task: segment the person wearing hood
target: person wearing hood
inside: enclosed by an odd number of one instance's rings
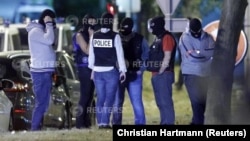
[[[152,85],[157,106],[159,110],[160,114],[160,124],[163,125],[171,125],[175,124],[175,113],[173,101],[172,96],[172,85],[174,82],[174,68],[176,48],[177,44],[174,37],[171,32],[167,31],[165,28],[165,21],[163,16],[159,16],[159,17],[152,18],[149,22],[149,28],[153,35],[155,35],[155,39],[150,47],[149,56],[149,58],[146,65],[147,65],[147,70],[151,72],[152,72],[152,74],[151,81]]]
[[[49,106],[51,87],[52,89],[52,75],[55,70],[56,59],[56,55],[54,50],[53,45],[55,41],[54,29],[56,24],[54,20],[56,16],[54,12],[46,8],[42,13],[38,21],[39,22],[33,21],[28,24],[26,28],[28,32],[28,41],[31,58],[30,71],[33,84],[33,89],[35,96],[35,106],[33,110],[31,126],[31,131],[41,130],[41,126],[43,117]]]
[[[110,118],[115,98],[116,92],[118,88],[120,82],[124,82],[126,79],[126,74],[127,69],[126,68],[123,49],[120,35],[112,30],[113,26],[114,16],[110,13],[106,13],[106,12],[102,14],[101,21],[101,29],[93,34],[90,40],[89,57],[89,62],[88,66],[92,69],[91,79],[95,80],[94,81],[95,87],[97,95],[96,110],[97,123],[100,129],[105,128],[112,128],[110,124]]]
[[[179,43],[179,49],[181,53],[182,62],[181,63],[181,68],[183,76],[184,83],[186,87],[191,103],[193,115],[192,119],[191,124],[195,125],[199,124],[204,124],[204,117],[206,101],[206,97],[208,86],[208,77],[210,76],[211,64],[213,56],[215,42],[212,36],[203,30],[201,22],[198,18],[194,18],[190,20],[188,30],[184,32],[180,38]]]
[[[132,105],[134,113],[134,124],[137,125],[142,125],[146,124],[146,120],[143,102],[142,96],[142,92],[143,74],[146,68],[145,66],[145,62],[148,58],[148,54],[149,48],[148,43],[144,37],[140,34],[134,31],[133,30],[133,26],[134,24],[132,19],[126,17],[121,21],[120,28],[120,36],[121,36],[124,53],[127,65],[127,71],[126,75],[127,79],[124,83],[120,83],[120,85],[117,92],[114,106],[113,117],[113,125],[121,125],[122,123],[122,109],[124,101],[125,95],[125,89],[127,89],[129,95],[130,101]]]
[[[88,14],[87,14],[83,17],[82,21],[82,25],[79,31],[76,32],[73,36],[73,54],[75,63],[77,70],[78,76],[80,83],[80,98],[78,104],[78,110],[76,111],[80,112],[76,114],[76,128],[80,129],[83,128],[89,128],[91,125],[90,112],[88,112],[88,110],[91,106],[92,100],[93,102],[94,90],[94,84],[93,80],[90,79],[92,70],[88,67],[89,46],[89,42],[90,38],[93,34],[94,31],[93,28],[95,24],[96,20],[92,15]]]

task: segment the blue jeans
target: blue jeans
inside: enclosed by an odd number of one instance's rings
[[[90,79],[92,70],[87,67],[77,67],[78,75],[80,83],[80,92],[81,92],[79,101],[78,103],[82,110],[78,110],[82,112],[81,113],[77,113],[76,120],[76,128],[87,128],[91,126],[91,122],[90,115],[91,114],[88,109],[88,108],[92,108],[91,106],[92,100],[93,102],[94,90],[94,84],[92,80]]]
[[[208,87],[207,86],[207,82],[208,78],[207,77],[203,77],[192,75],[185,75],[187,74],[183,75],[185,85],[190,99],[193,115],[191,124],[204,124],[204,117],[206,101],[206,96]]]
[[[133,108],[134,114],[134,124],[137,125],[143,125],[147,122],[146,121],[143,102],[142,97],[142,88],[143,74],[138,74],[135,72],[128,72],[126,75],[126,81],[120,85],[119,89],[117,91],[116,97],[113,109],[113,121],[112,121],[114,125],[121,125],[122,123],[122,109],[124,101],[125,94],[125,90],[127,87],[128,94]],[[136,79],[132,78],[131,80],[131,77],[136,77]]]
[[[44,114],[45,114],[48,109],[50,100],[50,95],[52,87],[52,72],[31,72],[31,74],[33,85],[33,90],[35,97],[35,106],[33,110],[32,120],[31,125],[31,130],[35,131],[36,130],[40,130]]]
[[[160,114],[160,124],[163,125],[171,125],[175,124],[175,114],[172,96],[172,85],[174,82],[174,73],[172,72],[164,72],[161,74],[157,74],[152,76],[151,80],[153,88],[155,98]]]
[[[105,125],[110,125],[110,118],[114,102],[116,93],[119,83],[119,73],[117,69],[112,69],[114,70],[103,72],[94,72],[94,82],[96,90],[97,95],[96,110],[96,114],[98,126],[103,126],[101,125],[107,126]]]

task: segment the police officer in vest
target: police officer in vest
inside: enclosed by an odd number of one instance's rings
[[[174,37],[171,33],[164,28],[165,24],[165,22],[164,17],[160,16],[158,17],[152,18],[150,22],[150,31],[152,31],[152,34],[156,36],[156,37],[151,46],[150,45],[149,58],[147,62],[147,70],[153,73],[152,74],[151,80],[154,93],[156,102],[157,105],[160,113],[160,124],[163,125],[168,125],[175,124],[175,114],[173,102],[172,97],[172,85],[174,82],[174,62],[176,49],[176,45],[177,45]]]
[[[78,112],[76,115],[76,128],[88,128],[91,126],[90,113],[89,111],[88,113],[88,108],[91,104],[93,100],[94,90],[94,84],[92,80],[90,79],[92,70],[88,68],[89,45],[89,40],[93,33],[93,28],[95,20],[96,21],[94,17],[88,14],[86,14],[82,20],[82,26],[79,31],[74,34],[73,39],[73,51],[74,59],[77,69],[77,71],[80,83],[80,98],[78,104]]]
[[[127,69],[126,68],[123,49],[120,35],[112,30],[113,24],[113,15],[109,13],[103,13],[101,20],[101,29],[93,34],[93,37],[90,42],[89,67],[93,70],[91,77],[94,81],[95,86],[97,95],[96,109],[97,121],[99,128],[111,128],[110,122],[110,118],[113,107],[114,102],[117,89],[119,84],[126,80],[126,74]]]
[[[132,30],[133,28],[133,20],[130,18],[124,18],[121,23],[120,26],[120,35],[122,39],[124,54],[126,61],[127,65],[126,81],[123,83],[121,83],[116,95],[116,98],[114,106],[113,117],[113,124],[119,125],[122,124],[122,108],[124,101],[125,93],[125,89],[127,89],[129,95],[130,101],[132,105],[134,113],[134,124],[137,125],[139,124],[142,125],[146,123],[146,121],[143,102],[142,99],[142,89],[143,77],[143,73],[146,68],[145,66],[145,62],[148,58],[148,54],[149,48],[148,44],[144,37],[140,34]]]

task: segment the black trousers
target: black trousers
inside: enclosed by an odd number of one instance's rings
[[[89,111],[94,111],[88,108],[95,108],[91,106],[94,99],[94,82],[90,79],[91,75],[91,69],[90,69],[87,67],[78,67],[78,75],[80,83],[80,96],[78,108],[78,112],[76,115],[76,128],[87,128],[91,126],[91,118],[90,120],[91,114],[96,114],[91,112]]]

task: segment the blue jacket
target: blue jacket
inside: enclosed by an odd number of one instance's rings
[[[195,38],[189,33],[191,32],[183,32],[182,36],[180,38],[179,43],[179,47],[181,54],[182,60],[181,65],[181,69],[183,74],[188,74],[200,76],[207,76],[210,74],[211,68],[211,64],[213,56],[214,49],[214,45],[215,41],[211,35],[203,31],[202,30],[202,34],[200,38]]]

